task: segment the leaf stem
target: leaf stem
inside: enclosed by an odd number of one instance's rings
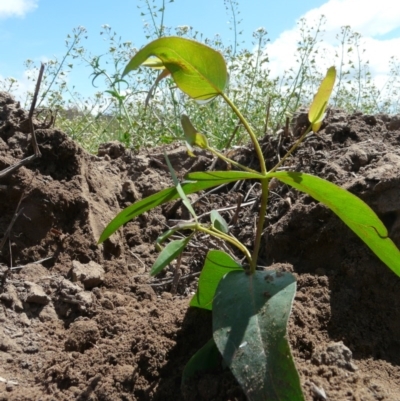
[[[250,266],[253,264],[252,257],[248,249],[240,241],[235,238],[220,231],[215,229],[210,229],[198,223],[194,229],[208,234],[212,236],[216,237],[222,240],[230,243],[239,249],[246,257]]]
[[[257,171],[242,165],[243,164],[238,163],[231,159],[227,157],[213,148],[212,147],[208,147],[207,150],[211,152],[214,155],[227,163],[228,163],[243,170],[248,172],[253,173],[259,174],[259,172]]]
[[[221,91],[221,95],[225,101],[231,108],[238,117],[250,136],[252,142],[259,160],[262,175],[268,174],[267,173],[264,156],[263,156],[261,148],[254,132],[247,121],[241,113],[229,98]]]

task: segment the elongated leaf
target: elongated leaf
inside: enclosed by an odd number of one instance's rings
[[[211,221],[213,226],[218,230],[222,232],[227,234],[229,230],[227,222],[224,219],[216,210],[212,210],[210,214]]]
[[[188,243],[191,237],[189,237],[178,240],[172,241],[165,246],[157,258],[153,265],[151,269],[150,275],[153,276],[160,272],[180,254],[181,254],[184,249]]]
[[[330,67],[327,72],[326,76],[322,82],[316,94],[310,107],[308,117],[311,124],[314,132],[318,131],[321,125],[328,102],[332,92],[336,77],[336,71],[335,67]]]
[[[237,270],[243,271],[243,268],[228,255],[224,252],[216,250],[213,250],[208,252],[201,274],[199,278],[198,289],[191,301],[189,305],[205,309],[212,310],[212,304],[217,286],[224,275],[230,271]]]
[[[100,237],[98,243],[102,243],[123,225],[137,216],[143,213],[167,202],[179,198],[178,190],[173,187],[161,191],[137,202],[129,206],[120,212],[106,227]],[[217,186],[239,180],[260,178],[259,174],[237,171],[224,171],[220,172],[198,173],[192,173],[187,175],[187,182],[183,182],[181,186],[185,194],[189,194]]]
[[[200,100],[205,100],[210,99],[223,92],[226,86],[228,79],[226,64],[221,54],[209,47],[193,40],[176,37],[164,37],[155,40],[147,45],[138,52],[130,61],[123,72],[123,76],[129,72],[137,68],[146,61],[149,57],[154,56],[161,60],[165,67],[171,74],[175,82],[180,89],[192,98]]]
[[[216,369],[220,364],[220,354],[212,337],[204,346],[195,353],[186,365],[183,372],[182,377],[182,384],[183,384],[197,373],[210,371]]]
[[[248,400],[255,401],[304,401],[298,374],[295,367],[286,336],[286,329],[296,289],[295,279],[290,273],[257,271],[251,275],[242,272],[234,271],[227,274],[220,282],[217,289],[213,305],[213,336],[216,344],[226,363],[247,395]]]
[[[384,262],[396,275],[400,276],[400,251],[388,236],[388,231],[382,222],[372,209],[363,201],[348,191],[318,177],[306,174],[294,172],[276,172],[276,173],[267,174],[271,177],[275,177],[281,181],[299,190],[308,194],[317,200],[329,207],[351,230],[355,232],[383,263]]]

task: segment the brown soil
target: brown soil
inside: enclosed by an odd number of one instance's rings
[[[122,208],[171,184],[160,148],[134,155],[116,143],[103,144],[97,156],[90,155],[60,131],[41,127],[36,126],[41,158],[0,180],[0,233],[5,233],[21,200],[21,212],[0,255],[0,283],[3,276],[0,294],[0,400],[245,400],[244,396],[229,371],[224,369],[197,377],[181,390],[181,375],[186,362],[211,336],[211,316],[206,311],[188,308],[207,247],[217,248],[218,244],[207,239],[194,241],[182,258],[179,281],[174,281],[174,267],[154,279],[147,274],[156,256],[154,241],[166,226],[187,216],[179,201],[158,208],[130,222],[102,245],[96,245],[102,229]],[[307,196],[278,183],[272,190],[260,264],[266,266],[276,263],[294,272],[299,281],[289,328],[289,336],[307,400],[400,400],[400,282],[333,213]],[[311,172],[345,187],[365,200],[382,218],[396,244],[400,246],[400,118],[384,116],[348,115],[332,109],[319,136],[310,136],[288,163],[292,170]],[[32,154],[25,113],[8,94],[0,93],[0,170]],[[210,209],[236,206],[239,194],[256,200],[260,189],[248,182],[221,189],[201,199],[195,204],[199,215]],[[182,147],[168,147],[168,152],[175,169],[181,173],[209,168],[213,160],[205,155],[190,159]],[[241,207],[238,221],[232,225],[232,232],[251,248],[254,236],[253,226],[258,204]],[[263,148],[270,167],[293,140],[263,138]],[[242,148],[233,156],[250,166],[254,161],[252,149]],[[304,121],[304,114],[299,114],[292,129],[296,137]],[[222,212],[229,221],[233,216],[234,210]]]

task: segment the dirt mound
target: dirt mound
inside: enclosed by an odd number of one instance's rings
[[[163,148],[134,154],[117,143],[104,144],[96,157],[87,153],[60,131],[43,127],[38,121],[36,128],[41,158],[0,180],[0,233],[5,233],[21,200],[20,213],[0,256],[0,271],[4,284],[0,289],[0,400],[245,400],[229,371],[223,370],[198,377],[181,392],[180,385],[182,370],[191,355],[211,338],[211,316],[204,311],[187,308],[207,246],[197,240],[183,256],[179,278],[172,268],[155,280],[147,274],[157,255],[152,244],[162,230],[174,220],[188,216],[178,200],[133,220],[99,247],[97,241],[103,228],[122,208],[171,184],[163,158]],[[399,300],[400,280],[388,269],[327,209],[310,198],[278,183],[272,191],[261,259],[263,265],[275,263],[294,272],[298,280],[298,288],[290,324],[290,339],[307,400],[400,400],[400,315]],[[310,172],[342,185],[365,200],[382,218],[396,244],[400,246],[400,177],[400,119],[383,116],[348,115],[332,109],[319,136],[310,136],[288,163],[293,170]],[[235,222],[234,210],[223,212],[226,219],[232,221],[232,232],[251,248],[259,187],[247,182],[206,195],[195,204],[200,215],[209,209],[236,205],[239,192],[248,201]],[[7,93],[0,93],[0,170],[32,154],[25,113]],[[203,154],[193,160],[182,147],[168,147],[167,151],[174,166],[181,174],[211,167],[212,159]],[[289,137],[262,140],[264,152],[271,166],[294,140]],[[252,150],[244,148],[234,153],[242,163],[253,164]],[[294,136],[303,123],[304,115],[300,114],[294,122]]]

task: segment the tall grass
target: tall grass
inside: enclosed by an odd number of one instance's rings
[[[127,62],[137,50],[131,42],[123,40],[111,27],[104,25],[100,33],[108,49],[104,55],[93,55],[85,46],[86,29],[82,27],[75,28],[66,40],[66,52],[62,59],[53,59],[48,62],[38,105],[57,114],[56,125],[91,152],[96,152],[100,143],[117,140],[132,148],[168,143],[182,136],[179,118],[182,113],[188,113],[196,126],[205,133],[213,144],[219,148],[242,143],[242,129],[233,113],[224,103],[217,100],[200,107],[177,90],[171,79],[165,79],[158,85],[147,108],[144,101],[156,77],[155,73],[145,69],[134,75],[121,78],[122,72]],[[311,26],[303,19],[298,22],[300,34],[296,55],[296,66],[283,71],[278,77],[271,74],[267,49],[268,35],[264,28],[259,28],[254,32],[251,48],[243,48],[239,5],[235,0],[224,0],[234,39],[232,45],[226,46],[218,35],[208,39],[188,25],[174,28],[164,26],[164,17],[167,7],[164,0],[142,0],[140,12],[149,20],[143,27],[148,41],[166,35],[175,35],[198,40],[219,50],[227,60],[230,77],[228,94],[249,121],[259,135],[269,134],[273,135],[300,106],[309,104],[327,67],[320,61],[324,59],[324,17]],[[368,61],[363,59],[362,37],[346,25],[337,36],[340,51],[336,54],[335,63],[339,73],[332,104],[349,112],[357,110],[370,114],[383,112],[390,114],[399,113],[400,64],[393,57],[387,84],[382,88],[377,88],[372,79]],[[90,97],[83,96],[68,77],[78,63],[88,66],[92,84],[100,90]],[[18,90],[18,83],[12,76],[0,81],[0,89],[13,93]],[[36,67],[30,59],[25,63],[33,81],[36,76]],[[24,103],[29,105],[32,94],[28,93]]]

